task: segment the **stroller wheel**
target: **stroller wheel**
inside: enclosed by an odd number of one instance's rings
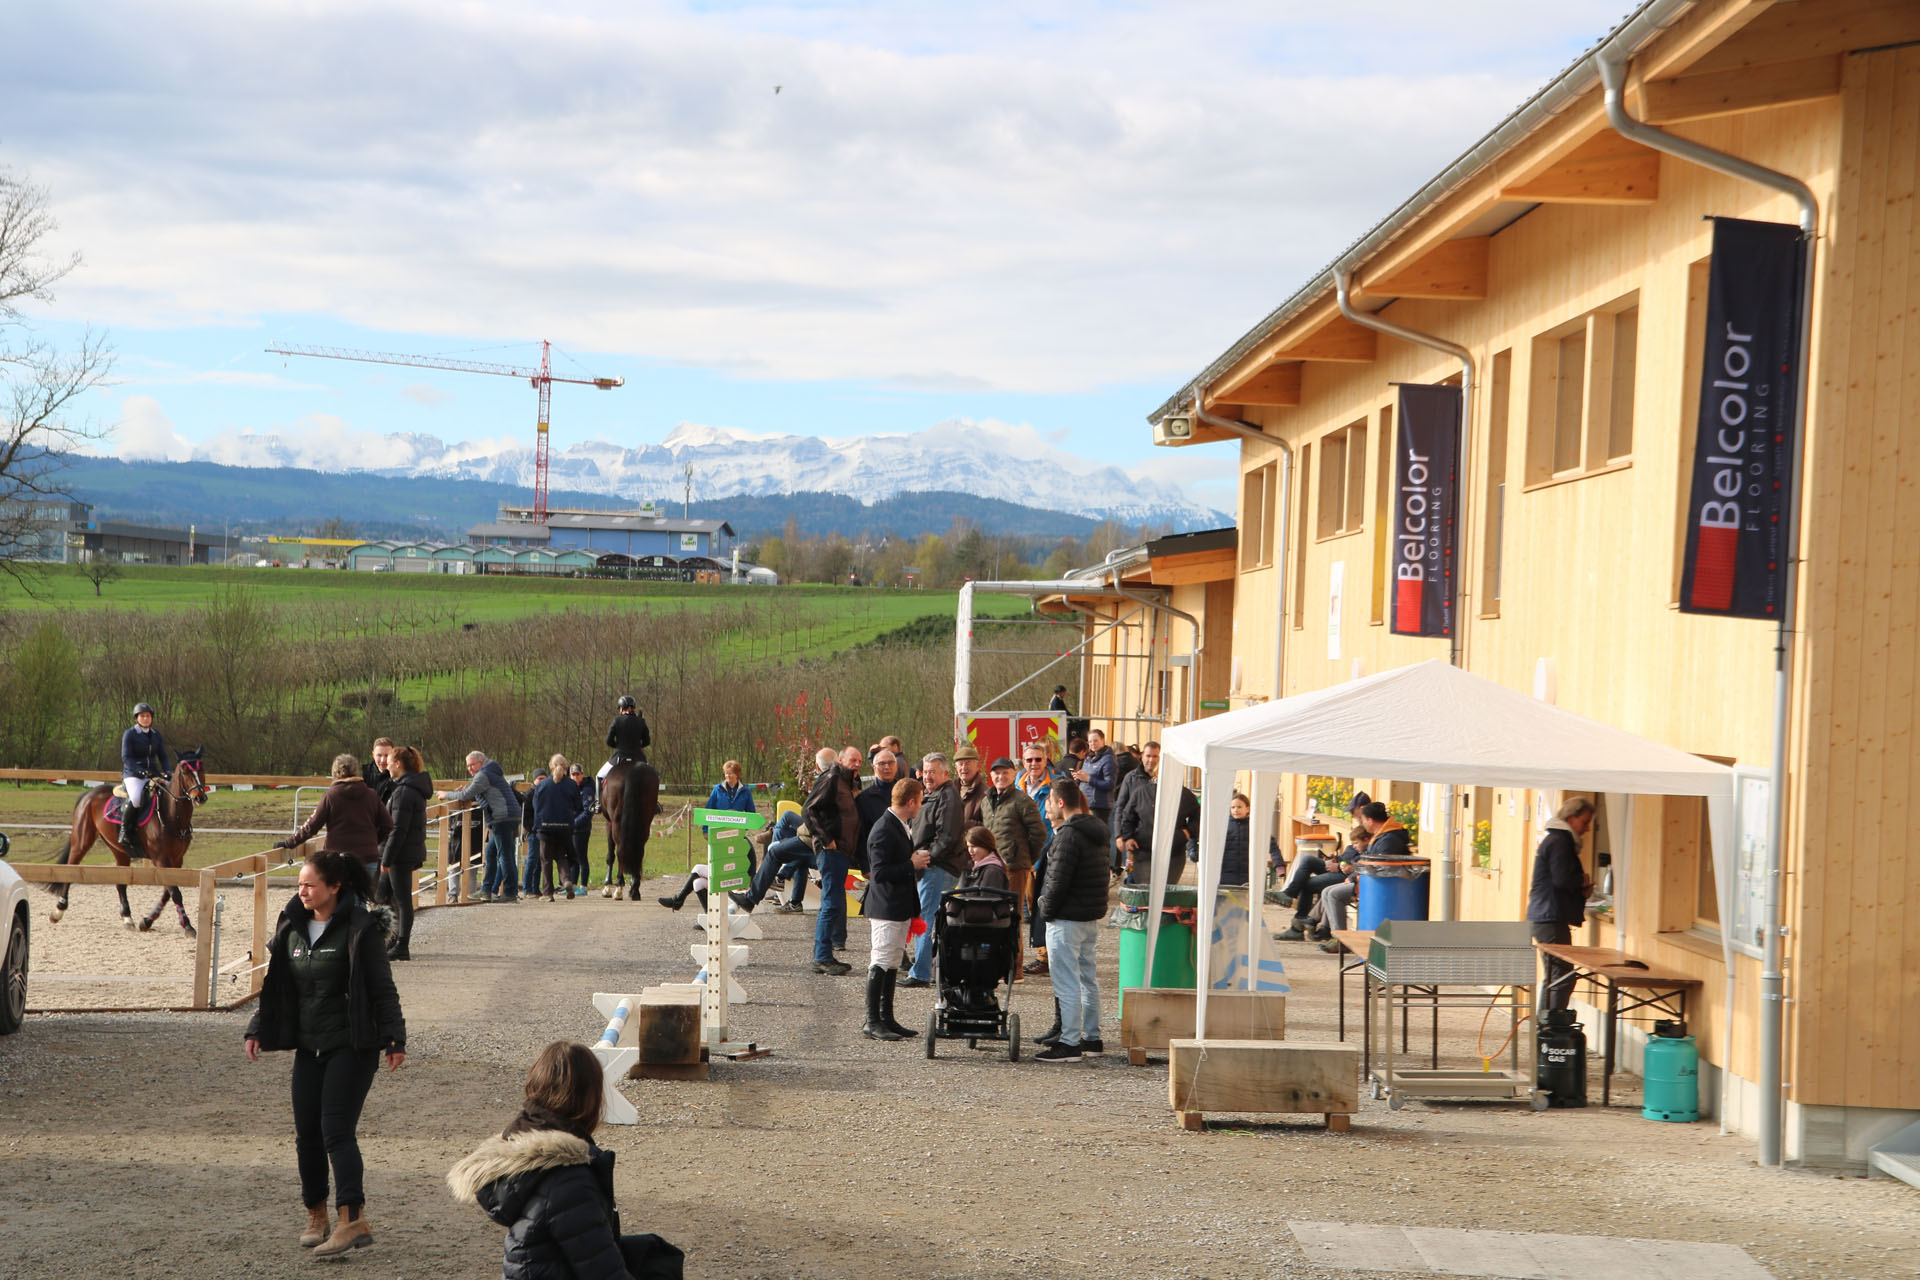
[[[1019,1014],[1010,1012],[1007,1017],[1007,1033],[1008,1039],[1007,1052],[1008,1062],[1018,1062],[1020,1058],[1020,1049],[1021,1043]]]
[[[936,1055],[936,1046],[938,1035],[939,1013],[936,1009],[929,1012],[925,1040],[925,1051],[927,1059],[932,1060]]]

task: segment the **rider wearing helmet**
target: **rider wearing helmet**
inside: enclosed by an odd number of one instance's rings
[[[143,701],[133,708],[134,724],[124,732],[121,745],[124,785],[129,799],[122,825],[122,841],[130,853],[143,856],[140,822],[150,779],[164,778],[168,772],[167,752],[162,736],[154,726],[155,713],[151,705]]]
[[[622,695],[618,700],[616,717],[606,736],[606,745],[612,750],[612,755],[596,776],[604,779],[613,766],[623,761],[645,762],[647,748],[651,743],[650,731],[644,718],[640,713],[635,699],[630,695]]]

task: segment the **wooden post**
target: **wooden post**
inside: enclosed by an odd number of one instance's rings
[[[268,910],[268,870],[272,860],[268,854],[253,855],[254,873],[252,942],[250,952],[252,970],[250,976],[249,995],[259,995],[264,983],[264,966],[267,962],[266,947],[269,934],[267,918]]]
[[[217,892],[215,873],[211,868],[200,872],[198,886],[194,978],[191,1007],[202,1010],[210,1007],[209,992],[215,900]]]

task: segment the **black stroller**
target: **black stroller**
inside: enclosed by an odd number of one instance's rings
[[[927,1021],[926,1057],[935,1058],[937,1040],[965,1038],[972,1049],[982,1040],[1006,1041],[1008,1061],[1020,1060],[1020,1021],[1017,1014],[1003,1010],[998,997],[1001,984],[1008,984],[1009,994],[1018,947],[1020,920],[1017,895],[1004,890],[978,887],[953,890],[942,895],[934,929],[934,956],[940,996]]]

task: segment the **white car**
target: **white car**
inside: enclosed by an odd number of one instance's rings
[[[4,916],[0,918],[0,1034],[10,1034],[22,1025],[25,1016],[30,949],[29,907],[27,902],[28,886],[4,860],[8,842],[4,834],[0,834],[0,905],[4,905]]]

